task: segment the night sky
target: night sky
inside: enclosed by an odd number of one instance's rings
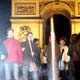
[[[10,22],[11,12],[11,0],[0,0],[0,36],[2,39],[3,41],[6,37],[6,32],[7,28],[11,27],[10,26]]]

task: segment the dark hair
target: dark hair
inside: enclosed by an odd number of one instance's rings
[[[74,45],[74,50],[77,54],[79,57],[80,59],[80,33],[78,34],[77,34]]]
[[[34,38],[33,41],[35,43],[40,40],[38,38]]]
[[[28,31],[27,36],[30,34],[34,35],[31,33],[33,32],[29,32]]]
[[[80,38],[80,32],[78,35],[77,33],[76,40],[77,42]]]
[[[67,38],[65,37],[60,37],[59,41],[64,40],[66,44],[67,41]]]
[[[11,30],[12,31],[14,32],[15,31],[11,28],[9,28],[8,27],[7,32]]]
[[[76,37],[76,45],[79,50],[80,50],[80,32]]]
[[[70,39],[73,44],[76,40],[77,34],[72,34]]]

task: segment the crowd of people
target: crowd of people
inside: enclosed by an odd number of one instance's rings
[[[63,63],[59,63],[61,67],[60,72],[60,73],[62,76],[63,80],[79,80],[80,78],[80,33],[78,34],[73,34],[70,39],[70,45],[68,46],[66,46],[66,41],[65,37],[60,39],[60,43],[59,41],[60,45],[60,50],[61,52],[59,53],[63,55],[59,56],[61,58],[58,60],[61,60],[59,61]],[[62,47],[62,52],[61,50]]]
[[[43,63],[41,63],[41,59],[40,54],[43,53],[43,57],[44,55],[47,59],[47,70],[46,70],[48,74],[48,79],[51,80],[52,71],[51,64],[52,66],[51,56],[52,58],[51,49],[52,49],[51,46],[51,38],[49,38],[49,43],[46,47],[42,53],[41,50],[41,49],[39,45],[39,40],[38,38],[34,38],[33,40],[33,34],[32,32],[28,32],[26,36],[26,41],[21,43],[22,42],[20,42],[14,38],[14,30],[11,28],[10,27],[7,31],[7,39],[2,42],[0,42],[0,80],[39,80],[40,73]],[[79,80],[80,78],[80,32],[79,34],[75,34],[71,35],[70,41],[70,45],[68,46],[66,45],[67,41],[66,37],[62,36],[61,38],[60,36],[59,43],[55,42],[55,53],[57,54],[55,54],[57,65],[57,67],[56,67],[59,73],[58,75],[60,76],[57,76],[62,78],[62,80]]]
[[[20,42],[14,38],[14,30],[11,28],[10,27],[7,31],[7,39],[2,42],[4,43],[1,43],[0,48],[0,80],[39,80],[38,77],[40,66],[41,66],[40,57],[41,50],[39,46],[39,39],[35,38],[34,38],[33,42],[32,39],[33,35],[32,32],[28,32],[26,36],[26,41],[21,43],[22,42]],[[32,77],[27,77],[30,75]]]
[[[70,43],[68,47],[67,42],[67,38],[64,36],[60,37],[59,41],[57,42],[55,42],[55,55],[57,63],[57,70],[55,71],[59,70],[58,71],[59,80],[79,80],[80,78],[80,33],[78,34],[72,34],[70,39]],[[47,67],[49,75],[48,73],[48,79],[51,80],[52,71],[51,73],[50,69],[51,71],[51,66],[52,62],[51,59],[52,55],[51,50],[52,49],[51,46],[51,40],[49,37],[49,43],[45,49],[44,52],[44,56],[48,57],[47,58]]]

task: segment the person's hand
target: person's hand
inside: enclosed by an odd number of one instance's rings
[[[31,55],[34,56],[34,52],[31,52]]]
[[[26,48],[22,48],[22,51],[26,50],[24,49]]]
[[[1,55],[1,60],[5,60],[5,55]]]

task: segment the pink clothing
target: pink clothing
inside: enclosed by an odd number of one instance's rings
[[[21,45],[22,44],[18,43],[20,42],[13,38],[9,38],[5,40],[4,43],[5,46],[7,50],[8,54],[7,60],[5,61],[11,62],[15,62],[22,63],[23,58],[22,60],[23,57]]]

